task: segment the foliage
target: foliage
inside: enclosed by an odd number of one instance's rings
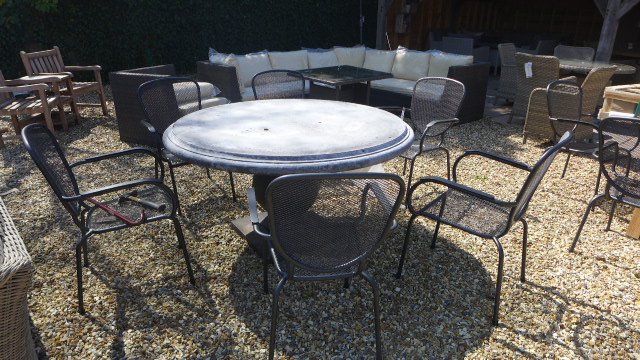
[[[37,51],[59,45],[66,65],[102,65],[104,76],[110,71],[169,63],[173,63],[180,73],[194,72],[196,60],[205,60],[210,46],[219,51],[240,54],[266,49],[275,51],[294,50],[304,47],[328,47],[336,45],[350,46],[359,42],[359,0],[291,0],[189,0],[173,1],[151,0],[107,0],[91,2],[83,0],[0,0],[0,32],[4,34],[0,39],[0,68],[8,79],[24,74],[18,51]],[[375,43],[375,24],[377,0],[361,0],[366,18],[364,40],[370,47]]]

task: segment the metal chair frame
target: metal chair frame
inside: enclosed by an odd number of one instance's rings
[[[295,98],[302,99],[305,97],[305,80],[302,74],[298,71],[286,70],[280,70],[276,69],[261,72],[255,75],[252,80],[252,88],[255,100]],[[269,87],[268,91],[262,92],[264,87]],[[296,84],[299,82],[299,89]],[[275,81],[274,75],[278,79]]]

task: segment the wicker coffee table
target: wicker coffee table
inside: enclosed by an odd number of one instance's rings
[[[315,68],[300,71],[306,80],[311,81],[311,98],[326,98],[323,94],[335,92],[335,100],[341,100],[354,101],[354,96],[347,98],[343,98],[343,86],[352,85],[356,92],[358,88],[357,84],[364,84],[364,103],[368,105],[370,98],[370,87],[371,81],[384,79],[394,77],[391,73],[384,72],[346,65],[338,66]],[[324,84],[324,86],[315,83]],[[326,85],[332,86],[328,88]]]

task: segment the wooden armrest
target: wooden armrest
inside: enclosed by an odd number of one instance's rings
[[[99,65],[93,65],[89,66],[65,66],[65,70],[72,71],[99,71],[101,70],[101,66]]]
[[[31,78],[23,78],[11,80],[5,80],[5,84],[9,86],[29,85],[33,84],[54,83],[62,81],[68,77],[65,75],[63,76],[39,76]]]
[[[38,84],[23,85],[17,86],[0,86],[0,92],[10,92],[31,91],[43,91],[50,90],[50,86],[49,85],[40,83]]]

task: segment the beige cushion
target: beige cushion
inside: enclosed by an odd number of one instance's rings
[[[371,82],[371,87],[377,89],[387,90],[402,94],[411,96],[413,93],[413,89],[415,85],[416,81],[394,78],[389,78],[387,79],[375,80]]]
[[[338,59],[334,51],[332,49],[331,51],[319,52],[314,52],[308,51],[308,62],[309,68],[318,68],[335,66],[339,65]]]
[[[365,46],[357,46],[349,48],[343,47],[334,47],[334,51],[338,60],[339,65],[349,65],[358,67],[362,67],[365,59]]]
[[[410,80],[414,80],[414,81],[427,76],[431,56],[429,53],[425,52],[410,50],[400,46],[397,51],[391,71],[395,78]]]
[[[307,50],[297,50],[299,51],[275,52],[269,52],[268,54],[270,61],[272,69],[295,70],[301,70],[309,68],[308,63]]]
[[[428,75],[426,76],[433,77],[446,77],[448,74],[448,70],[450,66],[459,65],[469,65],[473,63],[473,56],[467,55],[462,55],[447,53],[439,51],[430,52],[431,55],[429,64]]]
[[[371,70],[375,70],[385,72],[391,72],[392,67],[396,55],[396,51],[390,51],[371,49],[366,49],[365,53],[365,57],[362,68],[363,67]]]
[[[208,98],[202,98],[201,103],[202,109],[203,109],[215,106],[222,105],[230,103],[230,101],[223,97],[212,97]],[[199,110],[197,102],[189,102],[191,103],[186,103],[179,106],[179,111],[182,116],[186,115],[195,111]]]
[[[257,73],[273,69],[267,52],[263,50],[263,52],[248,54],[240,56],[235,56],[238,64],[237,68],[240,82],[243,86],[240,86],[240,90],[246,87],[251,87],[252,79]]]

